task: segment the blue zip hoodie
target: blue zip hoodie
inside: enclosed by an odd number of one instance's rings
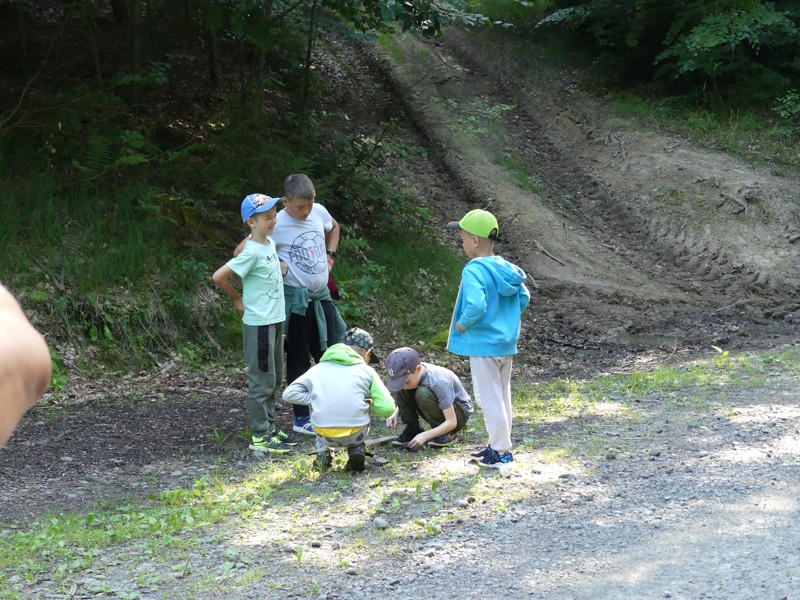
[[[517,353],[517,342],[520,331],[520,318],[530,299],[530,294],[524,283],[527,276],[523,270],[500,256],[488,256],[471,259],[464,268],[449,333],[448,350],[455,354],[465,356],[509,356]],[[465,331],[461,333],[455,328],[456,323]]]

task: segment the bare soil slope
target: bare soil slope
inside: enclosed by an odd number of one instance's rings
[[[408,108],[418,131],[425,132],[434,159],[444,167],[453,185],[430,203],[452,214],[455,209],[445,197],[461,197],[464,207],[486,206],[498,213],[506,242],[499,251],[517,259],[538,282],[542,300],[534,310],[539,338],[544,330],[557,331],[571,346],[596,348],[618,342],[649,344],[668,341],[736,346],[741,336],[751,345],[755,339],[794,334],[800,321],[800,265],[798,173],[770,166],[755,166],[673,135],[636,130],[636,125],[597,112],[596,101],[578,92],[576,82],[548,70],[542,61],[535,69],[515,63],[513,48],[480,34],[451,30],[436,44],[405,37],[399,41],[392,67],[368,48],[363,55],[381,68],[397,99]],[[545,185],[520,185],[521,177]],[[498,105],[514,109],[491,112]]]

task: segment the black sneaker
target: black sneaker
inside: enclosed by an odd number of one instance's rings
[[[344,468],[345,471],[360,472],[364,470],[366,448],[363,443],[356,446],[348,448],[348,454],[349,458]]]
[[[491,449],[490,445],[487,445],[487,447],[477,452],[470,453],[470,456],[476,458],[480,458],[478,459],[485,457],[491,450]]]
[[[414,437],[423,431],[419,425],[407,425],[402,433],[396,439],[392,441],[392,445],[405,447]]]
[[[457,437],[455,433],[447,433],[433,438],[427,442],[427,445],[433,447],[444,447],[449,445],[455,441]]]

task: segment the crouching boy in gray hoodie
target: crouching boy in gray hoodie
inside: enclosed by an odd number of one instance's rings
[[[331,447],[347,448],[348,460],[345,471],[363,471],[366,452],[365,442],[369,432],[370,414],[384,418],[392,415],[396,408],[393,398],[377,373],[371,365],[379,362],[371,335],[362,329],[352,328],[345,333],[341,343],[330,346],[321,357],[320,361],[286,388],[283,394],[283,400],[289,403],[309,406],[311,423],[316,435],[317,462],[325,469],[332,464]]]

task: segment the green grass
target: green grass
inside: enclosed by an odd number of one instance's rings
[[[406,340],[412,344],[433,342],[449,322],[459,283],[461,270],[466,260],[434,241],[424,222],[418,221],[412,225],[402,224],[392,235],[376,239],[344,239],[340,245],[340,258],[336,264],[335,274],[343,297],[337,305],[348,323],[366,328],[377,327],[384,329],[388,318],[397,332],[395,339]]]
[[[700,397],[704,403],[723,400],[720,390],[761,388],[765,386],[772,372],[800,374],[800,346],[786,346],[785,351],[755,352],[732,356],[728,351],[719,351],[710,357],[699,359],[680,365],[663,365],[651,370],[620,374],[601,374],[589,380],[558,379],[542,385],[517,385],[514,399],[516,416],[530,422],[580,417],[588,415],[612,415],[618,418],[626,418],[634,404],[642,402],[668,402],[675,406],[697,404]]]
[[[317,526],[347,517],[340,528],[342,569],[350,553],[361,556],[403,539],[435,537],[456,518],[451,508],[468,497],[482,507],[488,519],[502,514],[518,502],[528,501],[532,489],[515,487],[482,472],[451,471],[449,460],[460,460],[464,447],[412,453],[397,452],[379,475],[354,476],[340,470],[344,455],[336,456],[338,468],[322,473],[314,468],[308,455],[257,463],[243,475],[222,474],[201,477],[191,487],[168,490],[145,499],[112,498],[81,512],[46,515],[29,522],[18,522],[0,532],[0,597],[11,598],[43,579],[67,586],[82,574],[129,561],[131,555],[145,555],[171,573],[182,573],[188,586],[203,589],[208,583],[201,574],[187,572],[191,549],[213,537],[217,544],[269,530],[272,542],[296,544],[296,564],[303,565]],[[709,404],[723,416],[733,417],[725,399],[732,389],[757,389],[768,385],[771,377],[800,377],[800,345],[789,345],[774,351],[733,354],[721,351],[684,363],[627,373],[597,375],[589,380],[560,379],[535,385],[514,384],[515,429],[526,437],[515,452],[535,454],[537,462],[591,470],[581,460],[626,450],[625,427],[649,422],[649,411],[654,402],[690,416],[693,409],[707,410]],[[580,418],[581,424],[572,434],[565,430],[548,434],[546,445],[524,432],[528,430],[541,432],[541,425]],[[464,433],[469,443],[479,443],[486,438],[479,418],[473,418]],[[248,564],[247,546],[230,546],[225,564]],[[217,576],[257,581],[263,576],[257,569],[236,573],[222,566]],[[624,435],[608,439],[599,433],[601,420],[612,422]],[[374,532],[369,521],[379,514],[391,522],[390,530]],[[383,427],[377,426],[374,435],[383,435]]]
[[[396,43],[395,36],[391,34],[380,34],[378,37],[378,44],[389,53],[395,65],[401,66],[407,63],[407,58],[403,52]]]

